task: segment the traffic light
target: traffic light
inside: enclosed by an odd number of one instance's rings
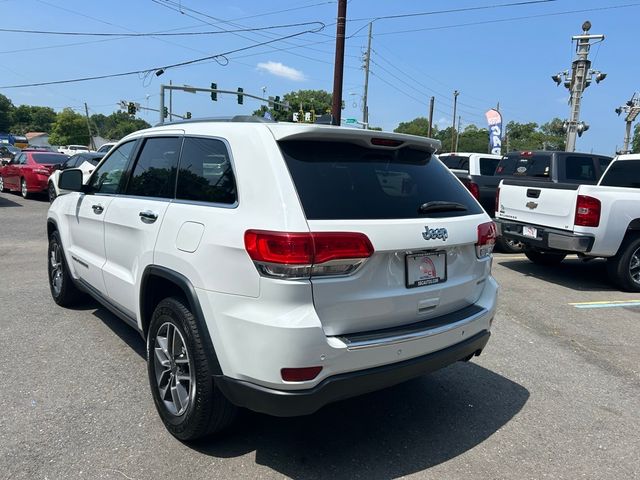
[[[127,110],[128,114],[133,115],[137,114],[136,113],[136,106],[134,102],[129,102],[127,106]]]
[[[211,91],[211,98],[213,101],[217,101],[217,92],[213,91],[212,93]],[[217,90],[217,84],[215,83],[211,83],[211,89],[213,90]]]
[[[186,112],[185,118],[187,119],[191,119],[192,117],[192,116],[191,112]]]
[[[163,117],[166,118],[169,116],[168,109],[169,108],[165,106],[164,108],[163,106]]]
[[[276,111],[279,111],[281,108],[280,103],[279,105],[280,99],[280,97],[279,96],[275,96],[273,109]]]
[[[238,86],[237,93],[238,91],[238,96],[237,101],[239,105],[242,105],[243,103],[243,88],[239,87]]]

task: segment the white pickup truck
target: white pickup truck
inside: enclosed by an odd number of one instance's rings
[[[604,173],[597,185],[555,184],[506,179],[501,182],[497,195],[495,220],[502,236],[523,242],[525,255],[535,263],[547,265],[560,263],[568,253],[578,254],[581,258],[588,259],[599,257],[606,258],[610,279],[623,290],[640,292],[640,154],[617,156]]]

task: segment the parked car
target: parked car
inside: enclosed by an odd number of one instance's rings
[[[522,182],[511,179],[501,182],[496,220],[504,236],[520,240],[525,246],[525,254],[532,262],[545,265],[558,264],[570,253],[576,253],[585,260],[599,257],[606,258],[609,276],[621,289],[629,291],[640,291],[640,155],[623,155],[615,158],[596,185],[560,184]]]
[[[47,189],[50,203],[58,196],[67,193],[66,191],[61,191],[58,186],[58,179],[61,171],[70,168],[79,168],[83,173],[83,184],[87,181],[93,171],[104,156],[104,154],[96,152],[78,153],[69,158],[57,169],[52,173],[48,180],[48,187]]]
[[[494,217],[496,192],[501,178],[495,176],[496,169],[503,156],[499,155],[476,153],[445,153],[437,156],[462,182],[479,202],[483,208],[492,218]],[[499,249],[507,253],[522,253],[522,247],[520,243],[499,236],[495,242]]]
[[[8,190],[20,192],[26,200],[31,194],[47,191],[47,181],[51,173],[69,157],[56,153],[47,153],[36,151],[24,150],[10,161],[8,164],[0,168],[0,191]]]
[[[116,145],[116,142],[110,142],[102,145],[97,151],[98,153],[102,153],[103,155],[109,152],[110,149],[115,145]]]
[[[0,144],[0,166],[3,166],[9,163],[15,156],[21,152],[20,148],[7,144]]]
[[[59,147],[58,151],[63,154],[71,156],[77,153],[84,152],[89,152],[90,150],[88,147],[80,145],[66,145],[68,146],[63,146]]]
[[[237,406],[283,417],[310,414],[328,403],[393,385],[481,353],[489,338],[498,288],[491,274],[491,254],[495,239],[495,226],[467,190],[433,154],[440,142],[416,136],[327,126],[270,123],[250,116],[224,121],[196,121],[157,127],[130,134],[109,152],[84,186],[80,169],[62,170],[58,186],[75,192],[59,197],[49,208],[47,224],[49,239],[48,269],[52,298],[61,306],[72,306],[80,292],[87,292],[142,334],[148,348],[148,373],[154,403],[167,429],[179,439],[190,440],[219,431],[232,422]]]
[[[46,152],[59,153],[58,150],[50,146],[33,145],[29,145],[26,149],[31,150],[44,151]]]

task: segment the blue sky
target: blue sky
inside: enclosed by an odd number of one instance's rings
[[[581,118],[592,126],[578,142],[578,150],[611,154],[623,141],[624,121],[613,112],[637,90],[640,65],[635,59],[636,27],[640,4],[631,0],[560,0],[540,4],[374,21],[369,99],[370,123],[391,131],[400,122],[427,115],[430,95],[436,96],[435,122],[443,128],[451,123],[453,89],[460,90],[459,107],[463,127],[471,122],[484,127],[483,112],[499,103],[505,120],[544,122],[568,116],[567,89],[556,86],[549,76],[570,67],[575,51],[570,39],[587,18],[594,24],[591,33],[606,34],[605,42],[592,48],[593,67],[609,74],[604,82],[586,89]],[[52,86],[0,90],[16,104],[45,105],[60,109],[69,105],[79,111],[87,101],[91,113],[112,113],[120,100],[133,100],[158,109],[160,82],[207,87],[212,82],[229,91],[242,86],[247,93],[277,95],[300,89],[332,89],[336,2],[319,0],[293,1],[256,1],[140,0],[99,2],[74,0],[0,0],[5,28],[68,31],[129,33],[213,31],[319,21],[327,24],[326,29],[230,55],[226,66],[213,61],[167,70],[161,77],[142,75]],[[232,50],[315,27],[299,26],[259,32],[227,33],[208,36],[124,38],[69,37],[0,32],[0,86],[58,80],[152,68]],[[510,3],[514,0],[409,1],[349,0],[346,49],[343,117],[361,117],[361,101],[364,79],[362,55],[366,46],[366,25],[372,18],[389,15]],[[243,106],[237,105],[235,96],[221,96],[213,103],[207,94],[178,93],[173,94],[174,113],[192,112],[194,117],[251,113],[259,104],[246,100]],[[142,118],[156,124],[157,114],[141,114]],[[602,9],[557,15],[550,14],[587,9]],[[601,10],[622,4],[630,7]]]

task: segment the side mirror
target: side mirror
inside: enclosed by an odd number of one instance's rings
[[[82,191],[83,183],[83,175],[82,170],[74,168],[61,171],[58,181],[58,186],[60,189],[72,191]]]

